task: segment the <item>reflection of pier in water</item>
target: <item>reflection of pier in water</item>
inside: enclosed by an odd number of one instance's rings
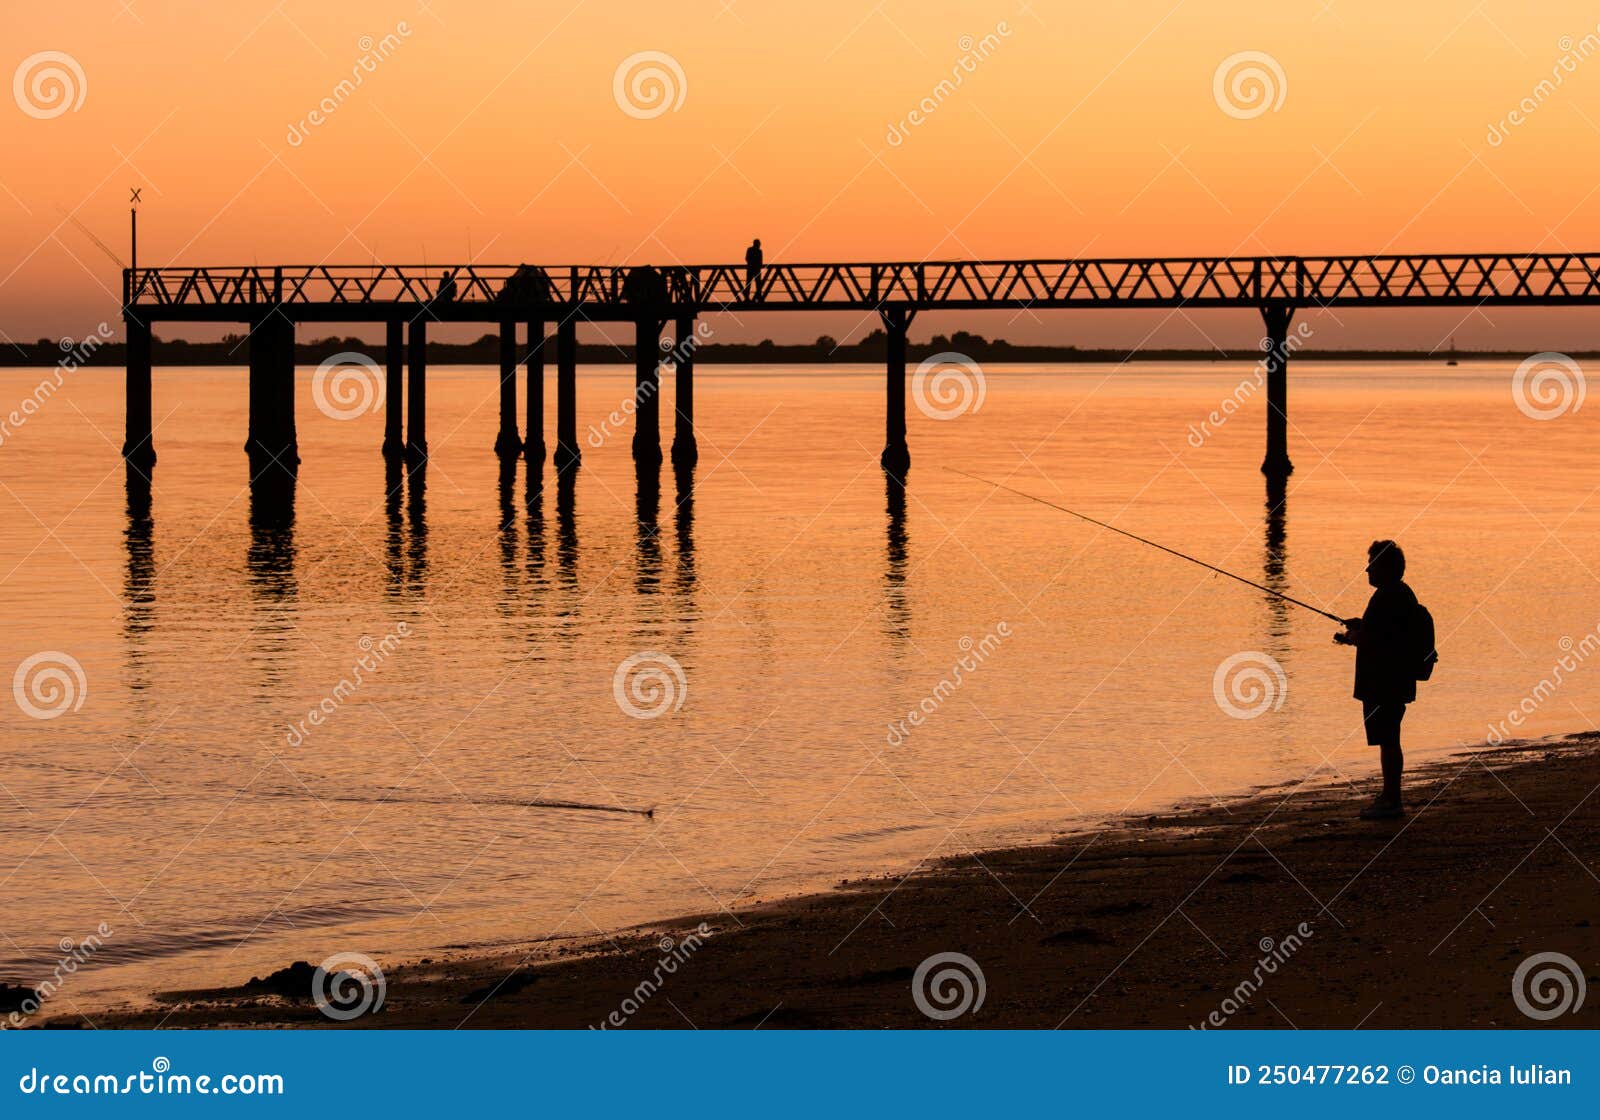
[[[154,627],[155,583],[153,504],[151,478],[135,464],[129,463],[126,470],[126,508],[127,522],[124,533],[126,555],[123,586],[123,631],[132,678],[129,683],[130,689],[137,697],[149,686],[144,656],[145,640]]]
[[[294,611],[298,603],[297,471],[270,468],[250,478],[245,577],[261,615],[251,628],[265,638],[259,651],[270,666],[266,682],[278,682],[281,647],[295,629]],[[503,463],[498,474],[499,520],[494,535],[503,587],[497,603],[503,616],[515,619],[547,589],[548,533],[545,510],[545,473],[540,463],[527,463],[525,498],[519,511],[516,500],[517,462]],[[390,458],[384,467],[382,566],[385,598],[395,602],[426,595],[429,564],[425,463],[409,464]],[[155,580],[151,479],[131,463],[127,467],[123,633],[135,666],[144,640],[154,627]],[[695,524],[695,467],[678,463],[673,471],[671,614],[653,625],[689,626],[699,617],[694,597],[698,582]],[[580,584],[576,486],[581,470],[575,467],[555,473],[557,586],[562,592],[547,616],[556,619],[556,635],[571,639],[580,632],[580,608],[586,596]],[[885,633],[902,646],[911,633],[907,583],[910,573],[906,512],[907,494],[904,482],[889,474],[886,479]],[[658,598],[666,585],[659,470],[636,471],[634,592],[646,598]],[[758,592],[749,599],[759,609],[753,627],[760,638],[771,639],[771,622],[758,614],[762,596]],[[518,520],[525,526],[526,550],[519,548]],[[758,590],[759,575],[748,590]]]
[[[1281,594],[1287,594],[1288,583],[1287,576],[1286,519],[1287,479],[1268,476],[1265,504],[1265,543],[1263,563],[1263,584]],[[1285,599],[1270,594],[1266,599],[1270,621],[1269,632],[1270,636],[1281,641],[1287,640],[1290,630],[1290,605]]]

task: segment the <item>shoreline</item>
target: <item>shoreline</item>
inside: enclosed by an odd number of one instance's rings
[[[402,1028],[1163,1027],[1528,1027],[1545,1025],[1520,1013],[1510,987],[1518,963],[1537,952],[1563,952],[1590,974],[1600,967],[1600,731],[1470,750],[1426,762],[1407,775],[1410,814],[1399,822],[1361,822],[1354,815],[1370,791],[1300,780],[1215,804],[1187,805],[1125,818],[1039,842],[943,858],[905,874],[846,880],[828,891],[788,897],[719,914],[692,914],[592,937],[543,939],[506,952],[445,954],[385,967],[382,1012],[334,1024],[302,993],[309,965],[262,985],[158,995],[155,1006],[113,1008],[92,1020],[99,1027],[349,1026]],[[937,954],[963,953],[982,975],[983,1002],[948,1021],[924,1015],[912,993],[919,966]],[[1600,1026],[1600,999],[1550,1026]],[[82,1025],[76,1015],[45,1010],[41,1027]],[[966,963],[957,963],[974,998],[979,983]]]

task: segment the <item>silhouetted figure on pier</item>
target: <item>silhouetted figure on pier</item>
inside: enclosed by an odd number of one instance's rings
[[[1428,678],[1434,659],[1431,621],[1404,579],[1406,563],[1402,549],[1392,540],[1379,540],[1369,545],[1367,567],[1368,582],[1375,589],[1361,618],[1344,620],[1344,631],[1334,636],[1335,643],[1356,646],[1354,697],[1362,702],[1368,744],[1380,747],[1384,789],[1372,804],[1360,811],[1362,819],[1390,819],[1404,815],[1401,785],[1403,766],[1400,731],[1407,704],[1416,701],[1416,680]]]
[[[441,304],[450,304],[456,300],[458,288],[454,270],[447,270],[443,275],[434,302]]]
[[[760,275],[764,262],[764,256],[760,239],[756,237],[745,253],[747,296],[753,299],[759,297],[759,287]]]

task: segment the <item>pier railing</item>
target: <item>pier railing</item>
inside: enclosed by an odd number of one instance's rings
[[[1600,254],[1434,254],[1336,257],[1180,258],[767,264],[751,279],[744,265],[725,264],[657,267],[671,304],[695,309],[866,310],[889,304],[952,309],[1082,307],[1258,307],[1269,304],[1316,306],[1520,305],[1600,302]],[[448,300],[460,318],[495,319],[497,309],[526,309],[542,303],[618,313],[627,309],[629,266],[439,265],[311,265],[141,268],[125,273],[126,302],[154,318],[184,317],[187,311],[223,318],[232,309],[242,318],[262,304],[346,312],[358,319],[392,306],[438,302],[447,276],[454,280]]]

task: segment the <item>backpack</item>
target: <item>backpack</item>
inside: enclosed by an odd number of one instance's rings
[[[1435,629],[1432,615],[1424,605],[1417,603],[1413,609],[1408,629],[1407,638],[1416,681],[1429,681],[1439,660],[1435,644]]]

